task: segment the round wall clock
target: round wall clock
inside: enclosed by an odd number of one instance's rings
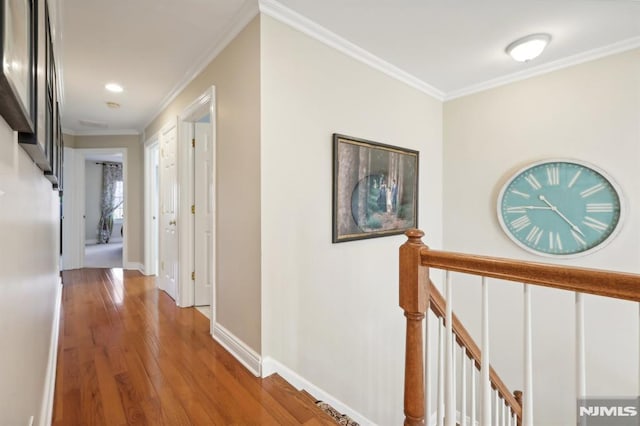
[[[509,179],[500,192],[497,203],[498,218],[503,231],[520,247],[539,255],[557,257],[573,257],[585,255],[603,247],[616,235],[621,225],[622,207],[622,195],[615,182],[602,171],[592,165],[574,160],[548,160],[532,164],[519,171]]]

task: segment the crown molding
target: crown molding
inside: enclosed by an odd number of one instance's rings
[[[323,27],[313,21],[273,0],[259,0],[260,12],[294,28],[335,49],[379,71],[441,101],[445,99],[445,93],[414,76],[389,63]]]
[[[594,49],[544,64],[527,70],[514,73],[446,93],[444,101],[448,101],[505,85],[576,65],[640,47],[640,37],[635,37],[598,48]]]
[[[212,48],[204,52],[198,59],[194,61],[194,65],[186,72],[183,77],[172,89],[161,102],[159,107],[146,122],[141,131],[142,134],[149,126],[170,104],[186,87],[189,83],[195,79],[223,50],[251,21],[259,12],[258,4],[256,0],[246,0],[240,10],[236,13],[222,33],[220,37],[212,43]]]
[[[63,128],[63,134],[67,134],[71,136],[139,136],[141,133],[138,129],[105,129],[83,130],[75,130]]]

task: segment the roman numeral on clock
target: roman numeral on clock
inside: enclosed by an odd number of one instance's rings
[[[573,229],[570,231],[576,242],[579,246],[583,246],[586,247],[587,245],[586,241],[576,232]]]
[[[552,250],[556,249],[559,251],[563,250],[562,242],[559,233],[555,233],[551,231],[550,231],[548,235],[549,239],[549,249]]]
[[[529,232],[526,238],[526,242],[527,241],[535,246],[537,246],[543,233],[543,230],[539,228],[540,227],[534,225]]]
[[[613,204],[611,203],[588,203],[586,206],[586,212],[597,213],[604,213],[613,212]]]
[[[559,166],[555,165],[551,166],[546,167],[548,185],[549,184],[551,186],[555,186],[560,184],[560,173]]]
[[[525,180],[529,183],[534,190],[537,190],[541,188],[542,186],[533,174],[527,174],[529,175],[525,176]]]
[[[600,183],[580,192],[580,197],[584,198],[588,197],[604,189],[605,187],[604,183]]]
[[[514,220],[510,223],[516,232],[518,232],[528,227],[531,223],[529,217],[525,215],[522,216]]]
[[[600,233],[604,231],[608,228],[607,224],[593,218],[589,216],[586,216],[582,222],[583,224]]]

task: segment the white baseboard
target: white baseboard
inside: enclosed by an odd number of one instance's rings
[[[144,271],[144,266],[142,263],[136,262],[126,262],[125,267],[124,269],[129,270],[136,270],[140,272],[144,275],[146,275]]]
[[[39,422],[39,426],[51,425],[52,419],[54,400],[58,346],[61,307],[62,293],[62,282],[59,277],[56,291],[51,333],[49,353],[42,404]]]
[[[98,241],[96,240],[98,239],[88,239],[86,240],[85,241],[85,245],[96,245]]]
[[[213,330],[213,338],[219,343],[241,363],[257,377],[261,377],[261,357],[252,349],[228,330],[221,325],[216,323]]]
[[[272,374],[277,373],[298,390],[304,389],[315,398],[329,404],[339,412],[348,416],[362,426],[376,425],[376,424],[342,402],[279,362],[269,357],[265,357],[262,362],[262,377],[266,377]]]

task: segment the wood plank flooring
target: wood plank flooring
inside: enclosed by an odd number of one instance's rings
[[[178,308],[166,293],[156,289],[154,278],[119,269],[81,269],[63,273],[63,299],[53,420],[54,425],[296,425],[335,425],[331,418],[318,409],[311,401],[276,374],[265,379],[256,378],[210,337],[208,320],[193,308]]]

